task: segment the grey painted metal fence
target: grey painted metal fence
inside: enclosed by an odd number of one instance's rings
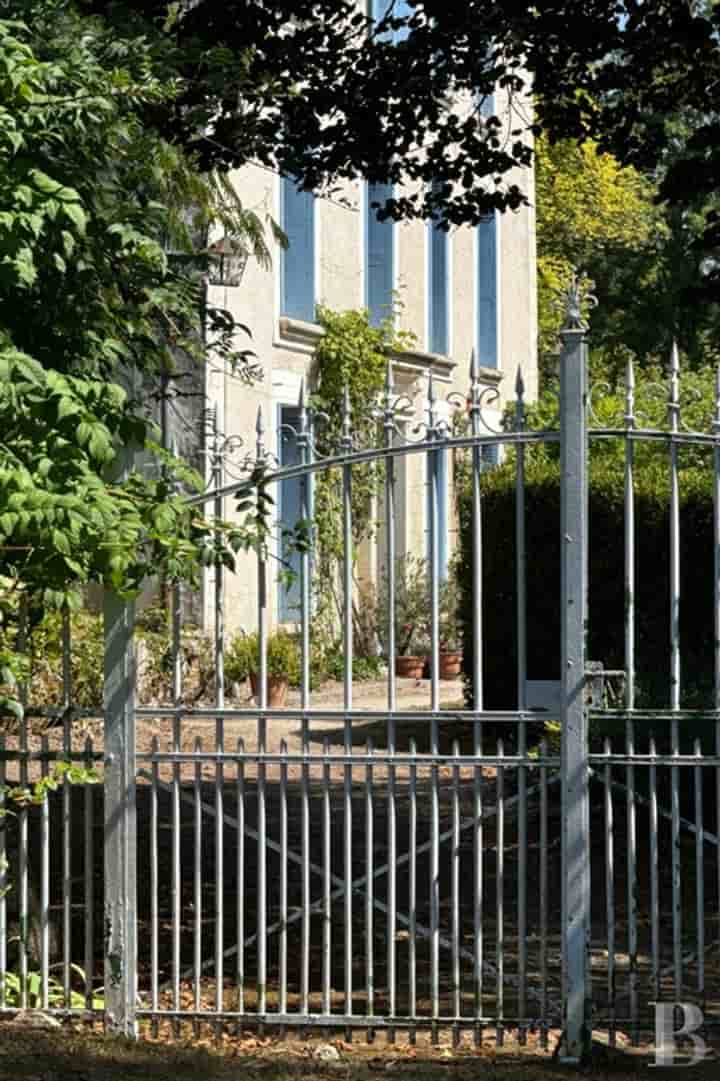
[[[73,709],[67,626],[62,703],[29,711],[17,734],[7,734],[0,749],[0,791],[46,773],[55,759],[95,764],[104,783],[46,793],[39,808],[22,803],[0,821],[0,1012],[35,1004],[65,1014],[101,1017],[110,1028],[133,1035],[141,1021],[258,1027],[273,1032],[314,1029],[389,1034],[450,1031],[458,1043],[468,1031],[473,1037],[562,1033],[565,1058],[580,1058],[593,1025],[637,1039],[652,1023],[653,1000],[696,1001],[714,1023],[720,1003],[720,610],[720,399],[707,433],[682,427],[677,351],[672,354],[667,430],[644,428],[635,408],[633,372],[627,371],[625,414],[615,427],[594,422],[586,383],[586,335],[573,296],[561,360],[559,430],[534,432],[526,426],[523,380],[518,380],[514,427],[501,430],[488,426],[485,392],[473,363],[468,396],[449,401],[470,419],[463,430],[441,415],[431,377],[423,424],[407,425],[407,402],[395,393],[391,366],[378,413],[378,446],[356,446],[348,401],[339,446],[324,458],[318,455],[313,416],[301,396],[297,466],[275,469],[259,417],[253,465],[265,463],[271,484],[300,479],[302,518],[312,520],[315,478],[332,469],[341,476],[343,676],[341,702],[314,702],[312,679],[312,544],[300,554],[301,685],[298,705],[269,708],[266,683],[271,571],[264,545],[257,549],[258,702],[238,709],[224,700],[225,579],[221,568],[214,576],[214,695],[207,704],[187,706],[183,694],[181,591],[173,590],[170,702],[140,707],[134,701],[133,607],[109,595],[105,605],[106,645],[103,737],[79,735],[73,722],[99,711]],[[430,656],[427,706],[403,709],[393,664],[389,663],[385,706],[363,709],[353,678],[353,480],[358,467],[382,463],[381,525],[389,578],[387,653],[395,657],[398,463],[418,454],[426,460],[428,485]],[[611,710],[589,700],[587,672],[588,440],[620,440],[625,452],[625,660],[623,709]],[[534,447],[559,447],[561,466],[561,611],[560,745],[534,737],[539,716],[529,698],[527,575],[525,469]],[[635,650],[638,632],[634,454],[641,442],[667,447],[670,481],[669,709],[637,709]],[[680,663],[680,454],[687,446],[712,456],[714,468],[714,617],[715,697],[703,713],[683,711]],[[501,445],[513,450],[516,471],[515,566],[517,681],[513,709],[484,709],[483,627],[491,616],[483,597],[483,450]],[[451,450],[469,461],[474,624],[470,706],[443,703],[440,673],[440,454]],[[197,500],[219,517],[247,480],[225,485],[218,453],[210,490]],[[715,730],[715,754],[682,750],[682,726],[702,718]],[[593,718],[620,722],[625,735],[593,748],[587,727]],[[61,724],[44,732],[30,721],[40,715]],[[692,814],[681,796],[692,792]]]

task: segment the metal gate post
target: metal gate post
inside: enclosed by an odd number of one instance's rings
[[[137,983],[136,892],[136,815],[134,695],[135,673],[133,637],[135,606],[108,592],[104,604],[105,653],[104,686],[104,973],[105,1021],[107,1031],[132,1037],[137,1035],[135,1011]]]
[[[584,327],[580,314],[580,288],[575,282],[568,296],[567,321],[562,333],[563,346],[560,363],[561,529],[561,594],[562,850],[562,913],[564,1032],[561,1056],[567,1062],[579,1062],[588,1053],[590,1040],[590,992],[588,961],[590,910],[589,795],[587,721],[584,690],[585,678],[585,640],[587,611],[586,562],[588,525],[587,504],[587,359]]]

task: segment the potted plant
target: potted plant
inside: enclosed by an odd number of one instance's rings
[[[266,652],[267,660],[267,706],[271,708],[282,708],[286,701],[288,685],[298,683],[300,671],[300,653],[296,637],[286,632],[278,631],[268,635]],[[239,682],[249,679],[253,696],[258,699],[259,639],[257,633],[237,635],[231,642],[225,657],[225,677],[230,682]]]
[[[449,577],[440,584],[439,610],[439,636],[440,640],[439,661],[439,678],[445,680],[456,679],[461,674],[462,664],[462,641],[459,616],[460,594],[456,576],[452,568]]]
[[[396,676],[417,679],[422,678],[427,648],[428,581],[426,560],[411,554],[407,554],[396,559],[395,572],[394,606],[395,618],[395,652],[394,663]],[[388,580],[386,572],[382,579],[376,609],[378,634],[389,664],[393,659],[388,656]]]

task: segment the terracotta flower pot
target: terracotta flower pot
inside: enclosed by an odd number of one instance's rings
[[[274,676],[267,676],[267,706],[270,708],[282,708],[285,706],[288,688],[288,681],[284,677]],[[250,681],[252,693],[256,700],[258,699],[258,673],[250,673]]]
[[[462,651],[441,651],[439,657],[439,678],[443,680],[452,680],[458,678],[461,673],[462,659]]]
[[[418,679],[422,679],[425,657],[409,656],[397,656],[395,659],[395,673],[398,677]]]

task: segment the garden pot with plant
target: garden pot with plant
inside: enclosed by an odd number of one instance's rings
[[[455,568],[451,567],[449,576],[441,583],[439,602],[439,631],[440,639],[439,662],[439,679],[452,680],[460,676],[462,668],[462,642],[458,612],[460,596]]]
[[[429,589],[426,560],[410,554],[397,558],[395,569],[394,609],[396,630],[394,666],[397,677],[418,679],[422,678],[427,650],[428,627],[427,620]],[[388,656],[388,626],[389,597],[387,574],[382,577],[377,604],[377,622],[378,634],[386,656]],[[393,659],[388,657],[388,663],[393,663]]]
[[[267,707],[272,708],[282,708],[285,704],[289,685],[298,683],[300,671],[300,652],[296,637],[286,632],[280,631],[269,634],[267,640]],[[252,694],[257,700],[259,696],[259,643],[258,634],[238,634],[231,642],[225,658],[225,677],[228,682],[241,682],[249,678]]]

